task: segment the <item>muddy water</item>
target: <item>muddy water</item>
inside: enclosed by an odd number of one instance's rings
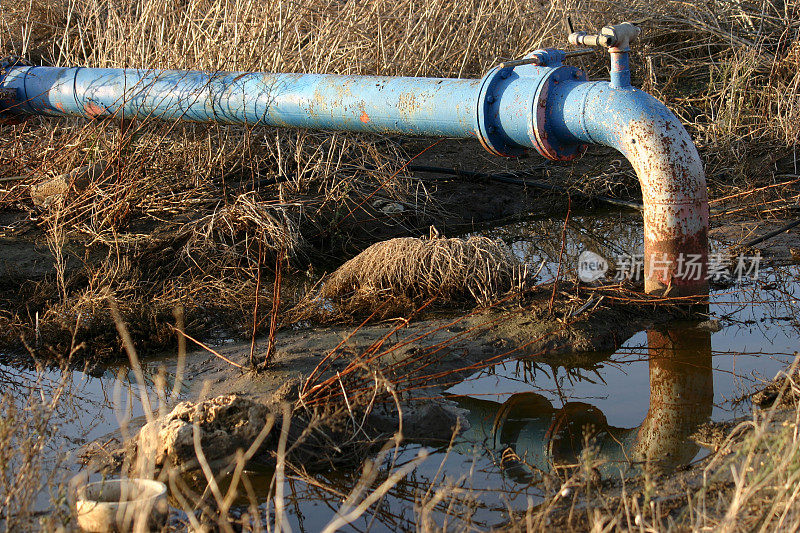
[[[641,474],[644,467],[666,473],[710,453],[689,438],[701,424],[744,416],[752,409],[745,396],[791,363],[800,347],[800,268],[794,264],[763,269],[757,281],[748,281],[712,291],[708,320],[676,323],[635,334],[616,352],[583,354],[580,366],[549,366],[534,358],[509,360],[475,374],[447,391],[465,412],[471,426],[449,450],[437,449],[410,477],[388,494],[376,510],[353,523],[353,530],[393,530],[399,527],[412,527],[424,507],[420,495],[432,497],[443,484],[450,484],[468,496],[456,497],[456,489],[429,511],[439,524],[467,519],[481,529],[502,524],[503,509],[523,510],[538,503],[548,490],[542,475],[553,471],[553,465],[573,463],[584,447],[585,428],[590,427],[594,456],[603,463],[597,470],[604,477]],[[544,280],[558,275],[574,280],[577,256],[586,249],[613,260],[619,255],[641,253],[642,226],[635,216],[618,214],[601,218],[577,217],[566,226],[563,250],[561,244],[563,221],[538,221],[522,223],[488,232],[493,236],[503,238],[534,272],[542,265],[540,277]],[[342,499],[310,485],[296,482],[291,488],[292,516],[301,530],[313,531],[325,524]],[[355,485],[355,474],[317,478],[345,494]],[[400,464],[413,460],[421,446],[408,445],[395,461]],[[722,250],[722,243],[713,243],[714,250]]]
[[[81,472],[85,458],[82,452],[88,443],[97,442],[113,445],[119,442],[122,435],[130,434],[141,426],[145,418],[141,393],[142,388],[131,370],[123,365],[110,366],[92,376],[80,371],[52,369],[38,369],[7,362],[0,365],[0,381],[4,392],[10,394],[18,408],[27,414],[26,419],[31,421],[30,414],[34,411],[42,414],[48,410],[36,408],[42,405],[56,405],[51,417],[53,434],[47,438],[41,472],[42,487],[56,487]],[[164,373],[158,359],[147,362],[144,368],[144,386],[155,410],[160,408],[159,396],[155,390],[165,390],[156,384],[162,376],[169,391],[174,383],[168,373]],[[51,497],[47,488],[38,495],[36,507],[41,510],[48,508]],[[178,392],[172,400],[177,399],[182,391]]]
[[[349,529],[378,531],[411,528],[421,512],[429,512],[438,523],[468,520],[483,528],[502,523],[505,508],[521,510],[538,503],[550,488],[542,480],[555,466],[574,462],[584,449],[584,429],[589,427],[595,457],[601,459],[600,476],[638,475],[645,467],[667,472],[709,453],[689,438],[702,423],[731,419],[749,412],[750,404],[740,400],[793,361],[793,352],[800,350],[800,268],[796,265],[771,265],[766,258],[759,278],[712,291],[708,322],[681,322],[637,333],[615,352],[584,354],[576,366],[551,366],[534,357],[523,360],[508,360],[476,374],[448,390],[471,424],[450,449],[426,448],[430,457],[388,493],[373,508],[351,524]],[[575,217],[564,230],[563,221],[533,221],[500,228],[487,233],[504,239],[533,272],[542,265],[540,277],[574,279],[577,255],[587,249],[609,258],[640,252],[642,229],[637,217],[621,213],[600,217]],[[119,427],[119,412],[130,411],[126,418],[142,417],[135,379],[122,369],[108,369],[100,379],[69,371],[65,377],[75,396],[64,408],[60,440],[52,445],[59,450],[59,469],[65,477],[79,469],[70,453],[83,443],[104,436]],[[287,518],[295,531],[319,531],[333,516],[347,494],[357,485],[359,470],[318,474],[311,483],[291,476],[285,485]],[[25,398],[36,378],[35,373],[0,366],[0,375],[13,377],[19,398]],[[387,470],[411,462],[424,446],[409,444],[384,459]],[[248,476],[263,501],[273,473],[251,471]],[[147,387],[155,402],[152,386],[160,362],[150,361]],[[443,484],[452,489],[425,510]],[[62,375],[52,372],[44,374],[54,388]],[[260,512],[274,517],[274,506],[260,505]]]
[[[470,500],[447,511],[440,507],[438,521],[442,523],[446,514],[467,517],[482,528],[500,524],[500,510],[510,508],[521,510],[538,502],[547,489],[541,479],[557,465],[572,464],[584,449],[586,428],[590,429],[594,458],[600,460],[600,476],[639,475],[645,467],[667,473],[710,453],[689,438],[704,423],[731,419],[751,412],[746,396],[789,365],[800,347],[800,268],[796,265],[770,266],[767,260],[758,278],[712,291],[708,320],[676,323],[636,333],[616,352],[583,354],[580,366],[549,366],[534,358],[507,361],[481,371],[447,391],[466,411],[471,428],[457,440],[449,454],[441,450],[416,472],[415,486],[429,486],[444,461],[443,476],[470,490]],[[619,214],[603,218],[576,217],[564,228],[562,221],[534,221],[496,229],[489,234],[504,239],[518,256],[545,280],[559,275],[564,279],[574,279],[578,254],[587,249],[612,260],[620,255],[641,253],[641,224],[635,217]],[[722,251],[722,243],[712,243],[712,251]],[[411,447],[403,457],[410,459],[415,448]],[[398,500],[392,509],[403,509],[403,502]]]

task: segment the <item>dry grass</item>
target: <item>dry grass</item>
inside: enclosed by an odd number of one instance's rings
[[[407,157],[393,142],[375,137],[209,125],[140,123],[122,133],[113,122],[36,118],[23,125],[4,127],[0,134],[0,174],[30,176],[0,194],[0,209],[30,213],[37,231],[47,234],[59,269],[43,280],[15,279],[2,291],[4,344],[19,350],[21,334],[29,338],[37,312],[42,326],[68,334],[60,324],[93,313],[100,289],[112,287],[129,322],[154,324],[180,302],[187,308],[188,328],[198,335],[212,322],[233,333],[250,330],[237,316],[261,297],[264,314],[270,309],[268,294],[256,295],[258,272],[275,261],[258,253],[284,250],[299,270],[328,268],[330,259],[374,241],[372,226],[419,226],[420,218],[414,207],[425,206],[430,198],[412,196],[408,183],[395,173]],[[262,3],[250,1],[192,0],[175,5],[143,0],[113,4],[96,0],[33,0],[5,5],[0,20],[0,50],[20,54],[37,64],[363,74],[477,77],[501,59],[517,57],[539,46],[565,45],[564,16],[570,14],[578,28],[593,29],[612,21],[635,20],[643,27],[643,40],[634,47],[634,81],[664,100],[689,126],[703,149],[712,185],[730,193],[754,181],[773,179],[768,169],[798,140],[798,7],[795,3],[709,2],[694,5],[672,0],[627,2],[558,0],[548,3],[439,1]],[[32,205],[28,190],[37,183],[102,160],[111,170],[73,187],[65,199],[42,211]],[[591,187],[629,194],[638,188],[625,163]],[[602,53],[576,61],[592,76],[607,77],[607,57]],[[401,216],[388,216],[372,206],[387,199],[411,208]],[[145,326],[138,341],[156,347],[166,336]],[[254,320],[262,334],[266,326],[262,316]],[[295,302],[285,290],[285,308]]]
[[[753,417],[734,427],[707,461],[677,475],[678,479],[655,475],[646,467],[641,476],[602,479],[598,474],[605,461],[588,439],[576,464],[555,466],[542,482],[546,497],[540,502],[530,501],[527,508],[492,509],[490,523],[497,524],[507,517],[507,522],[496,530],[521,531],[611,531],[619,529],[661,531],[751,531],[796,530],[800,525],[800,492],[797,481],[800,476],[800,404],[795,403],[787,410],[754,411]],[[401,437],[399,432],[372,460],[367,460],[349,495],[343,494],[339,484],[327,485],[324,476],[314,476],[314,462],[329,453],[332,464],[353,452],[348,446],[360,442],[365,428],[358,425],[364,405],[350,405],[342,397],[325,408],[345,408],[338,416],[342,450],[335,451],[323,446],[332,422],[318,418],[309,425],[299,404],[292,412],[288,407],[270,432],[253,442],[268,443],[268,453],[285,468],[270,488],[266,508],[275,507],[274,520],[286,522],[291,504],[280,484],[285,482],[284,475],[333,495],[332,524],[342,525],[344,519],[366,513],[393,523],[399,510],[376,504],[390,492],[401,502],[413,502],[414,520],[420,531],[470,531],[485,527],[486,517],[477,518],[476,511],[489,512],[481,502],[481,486],[474,486],[467,471],[453,476],[449,469],[442,470],[449,454],[463,453],[449,447],[442,454],[426,459],[443,463],[432,478],[412,476],[411,471],[428,455],[423,453],[406,464],[386,461],[391,450],[396,456]],[[235,483],[247,477],[244,465],[256,450],[239,451],[223,469],[205,472],[199,493],[168,472],[173,487],[189,504],[183,508],[200,522],[227,529],[232,513],[254,529],[269,528],[271,518],[257,518],[260,501],[247,482]],[[795,373],[780,381],[780,396],[800,393]],[[201,494],[204,483],[218,483],[233,472],[235,484],[226,486],[227,492],[211,488]],[[374,383],[373,401],[387,401],[386,383]],[[249,494],[244,499],[235,497],[237,486]],[[311,497],[327,500],[320,493]],[[196,453],[203,453],[196,443]]]
[[[0,175],[28,175],[28,179],[0,191],[0,210],[26,213],[34,234],[50,247],[56,268],[44,278],[8,277],[0,281],[0,325],[3,350],[42,337],[62,353],[82,339],[92,353],[107,354],[120,346],[104,297],[111,288],[138,347],[162,350],[174,335],[167,325],[178,302],[186,308],[186,331],[200,338],[224,330],[242,336],[265,331],[272,283],[256,283],[263,266],[260,251],[286,252],[301,271],[352,244],[345,237],[376,221],[396,225],[414,221],[387,219],[371,207],[376,200],[399,200],[414,206],[407,187],[395,174],[406,155],[390,140],[364,136],[197,125],[144,123],[123,134],[113,122],[35,118],[24,124],[0,129]],[[709,2],[577,0],[484,2],[442,0],[269,2],[208,0],[107,2],[98,0],[30,0],[3,4],[0,20],[0,50],[17,53],[38,64],[364,74],[478,77],[500,59],[515,58],[539,46],[564,45],[563,18],[570,13],[577,27],[589,30],[620,20],[636,20],[643,28],[643,40],[633,48],[634,81],[666,102],[690,128],[704,153],[711,185],[733,193],[756,182],[773,180],[773,167],[800,139],[800,6],[795,2]],[[797,525],[797,420],[777,428],[758,418],[748,439],[727,444],[733,453],[708,473],[737,471],[732,490],[693,494],[689,514],[674,523],[657,507],[626,496],[612,512],[592,510],[581,516],[577,528],[604,530],[612,523],[633,529],[732,529]],[[414,300],[437,296],[486,302],[514,285],[515,272],[507,252],[489,240],[394,240],[376,245],[329,279],[323,290],[331,297],[374,301],[387,295]],[[31,518],[30,495],[41,488],[39,453],[53,431],[50,406],[32,399],[22,408],[3,401],[0,434],[0,457],[6,514],[26,523]],[[196,530],[201,520],[227,530],[231,493],[194,494],[179,478],[171,478],[172,488]],[[84,184],[73,184],[66,198],[41,211],[33,205],[28,191],[38,182],[104,160],[112,170]],[[352,495],[343,494],[340,518],[353,516],[384,494],[399,478],[377,473],[373,463]],[[469,498],[448,482],[419,492],[417,514],[425,531],[439,528],[429,510],[443,502]],[[515,527],[547,528],[545,504],[521,518]],[[576,60],[592,77],[607,77],[606,56]],[[620,189],[637,190],[623,163],[610,179],[621,179]],[[283,520],[282,479],[270,491]],[[230,469],[241,474],[246,454],[237,456]],[[250,318],[260,296],[263,315]]]
[[[6,381],[5,373],[0,370],[0,381],[5,389],[0,399],[0,526],[6,531],[25,531],[37,529],[54,529],[63,518],[62,510],[57,508],[48,510],[37,502],[43,495],[50,495],[50,501],[57,504],[64,495],[64,489],[59,475],[62,459],[58,453],[58,427],[63,397],[71,394],[64,381],[50,390],[41,381],[31,384],[26,384],[27,392],[18,389],[18,383]]]
[[[430,238],[398,238],[374,244],[346,263],[324,280],[320,296],[334,301],[344,309],[368,309],[372,311],[394,300],[420,303],[433,297],[447,301],[470,299],[480,304],[487,304],[514,288],[522,284],[524,276],[521,263],[501,241],[477,236],[466,238],[446,238],[434,236]]]
[[[694,504],[690,506],[688,516],[690,523],[706,525],[720,531],[776,531],[781,530],[794,531],[800,528],[800,505],[798,483],[800,476],[800,403],[792,402],[788,410],[773,409],[755,412],[752,419],[744,421],[732,430],[715,458],[705,467],[704,478],[707,482],[697,495]],[[783,376],[779,376],[776,381],[781,384],[777,396],[776,406],[782,405],[784,397],[797,398],[800,388],[796,372],[797,360],[791,370]],[[728,486],[721,506],[714,486]]]
[[[292,208],[303,208],[301,203],[287,205],[276,202],[260,201],[255,194],[246,194],[236,198],[233,204],[223,206],[206,216],[187,224],[182,230],[189,237],[183,250],[193,263],[207,265],[217,257],[223,262],[215,268],[221,270],[229,265],[236,269],[246,265],[242,260],[249,252],[246,240],[250,239],[265,246],[272,257],[282,251],[293,258],[303,244],[298,221],[291,218],[298,215]]]
[[[209,322],[217,322],[217,329],[236,333],[247,330],[245,316],[252,308],[259,269],[270,271],[279,250],[298,266],[308,266],[306,251],[337,253],[339,236],[351,234],[366,219],[377,220],[377,225],[396,222],[398,217],[380,218],[366,199],[393,201],[404,197],[405,184],[389,177],[396,164],[392,149],[379,153],[372,141],[353,142],[352,138],[299,133],[273,136],[269,131],[257,136],[246,131],[232,132],[210,151],[241,157],[218,164],[203,160],[204,151],[198,145],[211,139],[189,126],[178,135],[157,126],[127,144],[123,162],[111,164],[115,170],[70,193],[41,212],[28,206],[27,183],[16,187],[5,196],[3,207],[13,212],[21,207],[42,220],[34,231],[44,231],[54,258],[54,275],[32,279],[25,270],[9,278],[1,297],[9,316],[3,335],[6,346],[19,350],[22,334],[30,341],[37,311],[41,331],[59,334],[49,339],[53,345],[69,343],[70,332],[66,328],[81,314],[85,320],[79,338],[91,341],[112,325],[99,296],[106,287],[116,292],[127,320],[142,326],[136,337],[143,349],[156,347],[169,338],[168,331],[157,327],[178,303],[186,305],[189,331],[198,336],[207,336]],[[47,148],[43,162],[54,171],[35,170],[33,174],[47,176],[86,162],[86,158],[60,166],[52,160],[75,158],[74,150],[56,154],[54,146]],[[113,151],[115,132],[100,132],[101,152]],[[292,162],[284,159],[290,150],[295,150]],[[269,303],[270,297],[261,293],[262,302]],[[97,124],[79,129],[97,130]],[[259,319],[259,333],[266,328]],[[241,165],[248,152],[247,167]],[[286,136],[293,138],[288,149]],[[31,154],[37,146],[28,145]]]
[[[388,443],[343,485],[314,474],[302,457],[318,459],[326,453],[340,457],[325,440],[329,423],[317,418],[317,430],[298,412],[286,408],[281,417],[265,419],[263,429],[249,445],[212,464],[210,454],[219,454],[202,422],[194,422],[194,451],[200,464],[195,480],[173,469],[153,470],[153,465],[141,464],[130,475],[152,477],[170,485],[171,504],[181,512],[170,521],[170,532],[212,527],[226,532],[243,526],[257,532],[294,523],[293,497],[316,498],[331,504],[328,526],[332,529],[363,515],[377,517],[376,523],[396,524],[401,512],[381,502],[388,496],[413,507],[413,519],[422,531],[471,531],[484,528],[487,511],[497,531],[611,531],[619,529],[661,531],[753,531],[795,530],[800,523],[797,482],[800,472],[799,406],[794,405],[790,410],[755,412],[752,419],[742,422],[709,461],[685,475],[687,490],[680,482],[665,489],[664,478],[595,481],[595,472],[603,460],[588,447],[577,465],[550,477],[543,502],[530,502],[528,509],[489,509],[482,506],[479,486],[474,487],[468,472],[453,477],[447,469],[431,478],[412,474],[422,460],[445,463],[448,454],[460,453],[450,448],[431,458],[424,451],[409,462],[396,462],[400,435]],[[2,402],[4,421],[0,426],[0,440],[12,454],[0,454],[3,488],[5,526],[16,531],[48,529],[72,520],[63,498],[66,488],[56,483],[43,462],[43,453],[58,425],[53,417],[59,397],[46,404],[32,397],[24,407],[13,407],[8,395]],[[259,480],[247,466],[254,457],[265,455],[280,467],[267,490],[256,485]],[[349,434],[362,453],[375,446],[364,441],[357,425],[351,426],[345,410],[341,438]],[[31,505],[34,495],[44,490],[51,490],[53,514],[42,514]],[[798,395],[800,387],[791,379],[782,391]],[[349,454],[349,442],[337,442]],[[308,493],[296,492],[299,485],[306,485]]]
[[[649,478],[646,467],[644,478],[600,479],[596,472],[602,468],[603,456],[586,443],[577,465],[553,465],[542,503],[530,501],[527,510],[491,508],[482,503],[481,486],[473,484],[468,471],[451,476],[451,470],[443,466],[432,478],[411,474],[423,460],[445,462],[447,457],[426,457],[425,451],[411,459],[397,460],[404,425],[401,421],[396,438],[378,435],[364,421],[370,410],[381,404],[398,405],[403,394],[398,383],[387,382],[381,372],[370,371],[363,361],[353,361],[359,373],[341,371],[332,376],[340,396],[328,396],[326,403],[299,401],[272,414],[247,410],[215,411],[208,407],[225,403],[225,396],[183,410],[193,440],[187,451],[195,456],[199,466],[193,480],[174,468],[159,469],[151,462],[139,462],[129,475],[157,478],[169,484],[173,506],[183,512],[171,523],[171,530],[200,529],[201,525],[225,531],[238,530],[238,524],[259,532],[294,522],[301,510],[292,506],[297,482],[330,494],[330,499],[310,495],[331,504],[331,529],[365,513],[384,524],[397,524],[397,515],[413,508],[413,519],[422,531],[470,531],[508,519],[504,529],[515,531],[646,529],[654,531],[792,529],[800,523],[797,482],[800,473],[800,405],[792,403],[786,412],[757,411],[734,430],[708,462],[682,474],[687,483],[668,483],[669,478]],[[9,506],[19,518],[16,530],[34,529],[32,518],[69,523],[70,517],[61,497],[64,488],[42,477],[42,450],[57,431],[56,402],[69,400],[57,395],[50,402],[33,395],[21,412],[4,402],[0,441],[7,453],[0,453],[0,471],[6,478],[2,490],[16,498]],[[141,397],[147,419],[167,414],[176,400],[167,393],[165,376],[159,373],[156,392]],[[144,373],[130,339],[130,333],[112,304],[111,308],[141,391],[146,390]],[[253,458],[266,459],[276,468],[266,490],[258,487],[247,464]],[[784,400],[800,396],[795,369],[789,370],[788,379],[778,381],[775,405],[788,406]],[[25,502],[44,487],[53,490],[52,515],[38,516]],[[316,469],[352,468],[363,460],[363,468],[344,483],[316,475]],[[222,448],[225,432],[233,428],[249,430],[249,438],[234,444],[242,449]],[[374,459],[368,459],[382,441],[387,443]],[[136,428],[123,426],[122,435],[133,436]],[[507,468],[505,450],[500,465]],[[312,374],[307,383],[320,383]],[[448,448],[446,455],[463,452]]]

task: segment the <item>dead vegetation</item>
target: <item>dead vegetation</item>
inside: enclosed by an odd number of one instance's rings
[[[522,264],[501,241],[479,236],[464,238],[446,238],[435,235],[429,238],[398,238],[374,244],[340,267],[323,281],[318,297],[333,301],[344,312],[365,311],[369,314],[385,307],[410,310],[428,300],[459,301],[470,300],[485,306],[514,288],[523,288],[525,275]]]
[[[64,404],[70,403],[67,399],[72,393],[66,380],[50,384],[43,376],[40,368],[30,374],[40,374],[32,385],[19,378],[25,371],[8,375],[5,370],[0,370],[0,382],[4,388],[0,398],[0,527],[8,531],[30,531],[38,529],[54,529],[64,520],[63,509],[56,507],[49,512],[42,512],[42,502],[47,503],[47,495],[51,502],[59,502],[64,494],[58,472],[64,465],[64,458],[59,453],[59,425],[65,413]]]
[[[28,123],[0,128],[0,174],[21,179],[0,183],[1,236],[43,244],[54,259],[47,275],[32,277],[23,271],[4,275],[0,282],[0,349],[62,355],[76,347],[105,358],[122,351],[106,296],[112,291],[138,348],[157,352],[173,345],[172,312],[178,304],[186,309],[186,332],[197,337],[246,338],[269,331],[269,319],[308,299],[319,273],[336,268],[344,258],[383,238],[381,227],[399,233],[426,225],[441,214],[426,185],[408,179],[402,166],[411,156],[397,139],[210,125],[142,123],[123,129],[108,121],[32,118]],[[690,129],[702,150],[716,207],[728,214],[774,217],[798,212],[797,161],[792,149],[800,139],[800,7],[794,2],[588,1],[463,3],[458,1],[224,2],[217,0],[102,2],[98,0],[33,1],[4,4],[0,18],[0,48],[39,64],[398,75],[478,77],[498,62],[544,46],[564,46],[563,19],[569,13],[577,28],[594,30],[609,22],[633,20],[643,27],[643,39],[633,52],[634,83],[664,100]],[[736,529],[741,517],[783,527],[796,522],[797,420],[778,427],[759,417],[747,446],[733,446],[708,473],[737,471],[737,478],[693,495],[679,520],[651,498],[629,495],[580,512],[560,491],[549,501],[513,518],[507,527],[640,528]],[[372,310],[389,296],[408,310],[433,297],[483,304],[518,284],[519,274],[507,251],[487,239],[422,239],[378,243],[329,276],[320,293],[354,312]],[[32,518],[29,496],[41,488],[36,454],[53,430],[46,406],[34,401],[26,411],[4,401],[0,445],[25,454],[1,457],[7,517]],[[324,486],[341,506],[336,524],[367,510],[419,462],[381,469],[388,451],[367,464],[351,495]],[[225,494],[205,472],[206,492],[195,493],[178,478],[169,479],[193,528],[203,519],[226,531],[238,484]],[[612,196],[636,197],[639,186],[624,160],[602,156],[589,169],[566,176],[567,185]],[[434,510],[475,509],[464,480],[446,480],[411,494],[423,530],[441,528]],[[269,489],[275,511],[259,509],[248,493],[240,523],[255,527],[286,519],[282,488],[290,426],[272,429],[277,477]],[[349,433],[352,456],[363,444],[347,405],[338,402],[335,415]],[[35,200],[37,186],[67,174],[61,192],[44,206]],[[273,264],[284,253],[291,273],[282,294],[272,288]],[[576,59],[591,77],[607,77],[607,56]],[[233,457],[229,471],[242,476],[245,454]],[[326,401],[339,392],[339,380],[325,382]],[[80,177],[73,170],[98,165],[107,170]],[[294,476],[319,484],[296,463]],[[587,475],[574,480],[594,492]],[[381,208],[385,203],[403,206],[399,213]],[[355,383],[369,382],[359,367]],[[372,391],[363,386],[358,395],[368,399]]]
[[[269,132],[246,147],[248,132],[215,148],[229,154],[248,151],[247,168],[207,170],[201,178],[177,167],[185,153],[175,154],[182,140],[157,132],[145,132],[128,145],[129,159],[81,187],[75,188],[40,212],[29,210],[24,186],[6,192],[6,206],[20,220],[33,216],[35,225],[26,222],[18,233],[31,240],[45,238],[54,257],[52,274],[32,279],[26,271],[7,274],[1,297],[5,311],[3,341],[7,348],[20,350],[22,337],[32,347],[34,337],[44,337],[58,351],[68,346],[77,322],[79,340],[87,340],[87,353],[98,356],[119,350],[105,333],[113,331],[109,315],[103,308],[103,291],[110,288],[116,295],[127,321],[137,325],[136,337],[142,349],[157,348],[173,338],[163,324],[178,303],[187,308],[187,330],[206,339],[210,330],[237,335],[252,332],[249,317],[256,299],[261,298],[262,310],[270,310],[270,295],[256,295],[257,278],[273,271],[277,254],[283,256],[294,266],[307,267],[309,251],[318,260],[352,245],[353,232],[366,220],[372,220],[374,228],[403,222],[403,215],[385,215],[371,206],[376,200],[392,201],[406,197],[405,184],[386,175],[397,164],[368,141],[301,133],[294,136],[298,144],[294,169],[283,160],[285,147],[272,146]],[[259,316],[257,332],[265,332],[264,313]],[[286,289],[284,307],[291,305],[293,293]],[[181,135],[185,141],[194,136],[190,128]],[[151,148],[149,141],[157,140],[165,148]],[[286,142],[280,135],[273,140],[280,145]],[[200,160],[190,164],[199,173]],[[356,238],[369,239],[369,231]],[[242,165],[239,160],[226,165]]]
[[[95,303],[100,290],[113,289],[127,320],[142,326],[136,337],[142,348],[158,348],[168,337],[157,325],[179,303],[187,309],[187,329],[202,338],[212,330],[236,337],[252,335],[252,308],[260,309],[255,332],[267,332],[272,283],[256,283],[262,271],[269,275],[279,251],[312,285],[317,275],[374,242],[434,223],[443,215],[425,182],[408,180],[401,166],[409,157],[395,139],[210,125],[140,123],[120,128],[112,122],[35,118],[0,130],[0,174],[23,178],[2,184],[0,208],[11,217],[2,230],[5,237],[47,240],[55,258],[52,274],[33,280],[24,273],[3,283],[2,345],[18,351],[43,331],[62,352],[78,323],[77,337],[110,354],[119,346],[102,345],[97,333],[111,324]],[[753,183],[777,184],[794,172],[789,147],[798,141],[798,6],[792,3],[711,2],[696,6],[669,0],[660,3],[559,0],[545,5],[520,2],[463,4],[452,0],[430,3],[402,2],[294,4],[192,0],[177,7],[145,0],[113,5],[95,0],[30,1],[6,5],[0,27],[0,48],[38,64],[330,73],[477,77],[500,60],[518,57],[537,47],[565,44],[564,17],[569,14],[577,28],[594,29],[612,21],[633,20],[643,27],[643,40],[633,49],[634,82],[664,100],[691,129],[703,152],[712,188],[728,199],[717,207],[752,215],[755,199],[766,217],[796,210],[797,188],[780,186],[745,195]],[[639,195],[636,180],[625,161],[601,157],[584,169],[558,178],[589,192],[627,197]],[[30,193],[55,176],[65,176],[62,198],[47,207],[35,206]],[[607,58],[602,53],[575,60],[593,77],[607,76]],[[282,291],[284,312],[303,298],[303,282],[286,275],[296,287]],[[74,170],[99,165],[106,171],[78,177]],[[494,289],[473,286],[468,290],[477,296]]]

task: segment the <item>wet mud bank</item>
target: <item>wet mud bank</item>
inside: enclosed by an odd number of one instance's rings
[[[532,361],[542,365],[592,366],[600,353],[611,353],[637,331],[662,324],[678,316],[688,317],[686,308],[635,304],[606,304],[597,291],[557,301],[559,311],[551,314],[545,289],[533,301],[508,303],[455,318],[439,318],[415,321],[396,320],[376,325],[285,330],[275,335],[274,352],[263,371],[249,371],[251,344],[233,344],[188,354],[184,375],[190,377],[188,398],[198,399],[178,405],[171,413],[147,424],[141,431],[133,449],[128,449],[129,465],[169,466],[185,472],[199,469],[193,433],[196,424],[202,448],[217,467],[231,461],[238,449],[246,450],[261,438],[254,461],[273,465],[284,419],[291,452],[288,458],[310,470],[355,464],[398,434],[407,442],[441,445],[472,426],[468,409],[448,397],[446,390],[478,371],[508,360]],[[260,340],[254,354],[259,357],[269,341]],[[272,428],[267,435],[259,437],[266,419]]]

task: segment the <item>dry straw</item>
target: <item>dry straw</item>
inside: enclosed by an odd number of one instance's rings
[[[336,270],[322,286],[321,297],[341,302],[352,301],[364,302],[371,301],[377,305],[389,299],[408,299],[416,301],[437,297],[447,300],[470,298],[479,303],[486,304],[514,287],[522,276],[520,262],[501,241],[479,236],[464,238],[444,238],[436,236],[429,238],[398,238],[374,244]]]

